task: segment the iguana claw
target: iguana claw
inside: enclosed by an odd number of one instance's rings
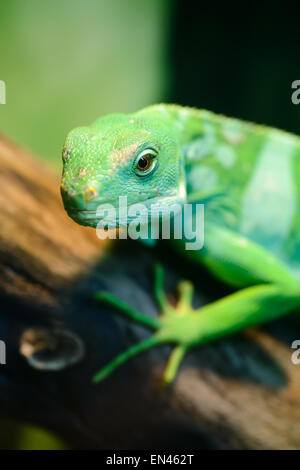
[[[193,285],[188,281],[183,281],[178,284],[179,298],[177,305],[175,307],[170,304],[166,298],[163,286],[163,268],[159,265],[155,265],[155,272],[154,295],[161,310],[161,314],[158,319],[146,316],[132,308],[111,294],[106,292],[99,292],[95,294],[94,299],[98,301],[103,301],[112,305],[118,309],[128,317],[137,323],[142,324],[156,331],[152,336],[131,347],[116,357],[97,373],[93,378],[93,382],[97,383],[103,380],[107,377],[118,367],[130,358],[145,350],[164,343],[172,343],[177,345],[174,349],[171,354],[163,376],[163,385],[170,385],[174,380],[181,362],[186,352],[195,342],[197,335],[195,331],[195,314],[198,312],[192,308],[191,304],[193,293]]]

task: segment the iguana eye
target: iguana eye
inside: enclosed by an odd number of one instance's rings
[[[150,149],[145,150],[139,154],[135,162],[135,170],[136,174],[140,176],[144,176],[152,172],[155,167],[157,162],[156,162],[155,158],[157,154],[154,150]]]

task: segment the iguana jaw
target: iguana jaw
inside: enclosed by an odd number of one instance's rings
[[[101,221],[105,221],[112,228],[127,227],[129,223],[138,218],[141,223],[151,223],[151,220],[170,215],[179,212],[182,204],[186,201],[185,185],[183,183],[175,193],[156,197],[130,204],[127,206],[120,206],[118,199],[116,203],[100,203],[96,209],[77,209],[65,207],[70,217],[76,222],[81,225],[94,227],[96,228]]]

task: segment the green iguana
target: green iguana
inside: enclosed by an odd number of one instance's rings
[[[162,315],[156,320],[134,310],[108,293],[96,293],[95,299],[108,301],[123,311],[133,320],[154,330],[154,334],[117,357],[95,376],[94,381],[102,380],[123,362],[141,351],[163,343],[175,344],[164,375],[164,383],[173,381],[180,363],[188,350],[203,343],[251,326],[258,325],[290,312],[300,306],[300,138],[283,131],[217,115],[207,111],[167,104],[152,105],[133,114],[114,114],[102,117],[90,126],[74,129],[68,134],[63,152],[63,175],[61,189],[64,205],[70,217],[80,224],[96,227],[105,217],[97,211],[98,205],[109,204],[117,209],[121,198],[126,196],[129,209],[142,202],[148,215],[153,214],[152,207],[165,208],[177,204],[204,202],[204,246],[196,250],[186,250],[186,238],[169,240],[196,262],[204,264],[216,277],[239,289],[234,293],[194,311],[191,305],[193,286],[188,280],[179,284],[179,301],[176,307],[169,305],[163,290],[163,278],[161,268],[156,271],[155,293]],[[110,220],[110,226],[124,226],[124,221],[117,217],[116,221]],[[159,217],[164,219],[165,213],[163,209]],[[130,216],[125,225],[135,219]]]

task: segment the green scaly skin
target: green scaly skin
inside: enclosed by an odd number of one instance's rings
[[[74,129],[67,137],[63,153],[64,166],[61,190],[65,209],[77,223],[96,227],[101,218],[96,215],[98,204],[109,203],[117,206],[119,196],[127,196],[129,206],[143,201],[151,215],[151,203],[166,204],[205,201],[205,242],[202,250],[185,251],[185,240],[171,240],[179,250],[183,251],[197,263],[202,263],[219,278],[238,289],[235,293],[196,310],[191,307],[193,287],[188,281],[179,284],[180,298],[176,308],[167,303],[163,290],[161,269],[156,272],[155,293],[161,312],[159,319],[153,320],[107,293],[96,293],[96,300],[109,302],[121,310],[133,320],[155,330],[153,336],[129,349],[116,358],[95,376],[94,381],[101,381],[123,362],[141,351],[162,343],[172,343],[176,345],[165,372],[164,383],[169,384],[174,380],[179,365],[188,349],[231,333],[272,320],[299,307],[300,303],[300,140],[297,136],[278,130],[213,114],[207,111],[160,103],[130,115],[116,114],[103,117],[90,126]],[[151,152],[150,167],[144,175],[137,167],[139,160],[148,148]],[[122,226],[123,220],[118,220],[115,225]]]

